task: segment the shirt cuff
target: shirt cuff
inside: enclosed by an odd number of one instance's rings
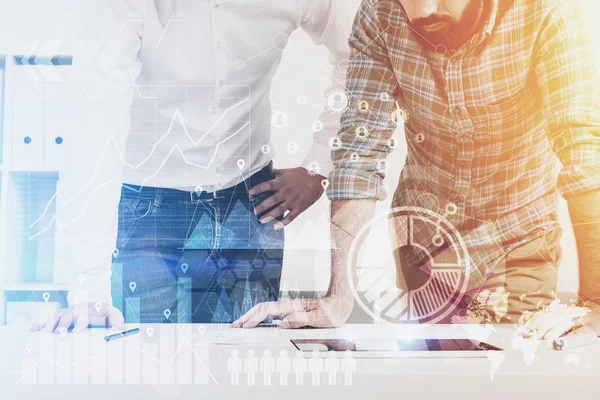
[[[379,175],[361,170],[349,168],[337,168],[332,171],[329,176],[329,185],[327,189],[327,195],[331,201],[338,200],[366,199],[373,198],[380,200],[384,200],[387,196],[382,179]]]
[[[557,186],[563,197],[584,193],[600,189],[600,165],[576,165],[562,168],[558,177]]]

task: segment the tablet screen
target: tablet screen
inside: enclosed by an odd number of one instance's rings
[[[291,341],[298,350],[307,351],[319,350],[320,351],[344,351],[348,350],[357,352],[366,351],[373,352],[426,351],[430,352],[441,351],[501,351],[503,350],[484,342],[468,339],[414,339],[410,340],[386,339],[356,339],[352,340],[338,339],[300,339]]]

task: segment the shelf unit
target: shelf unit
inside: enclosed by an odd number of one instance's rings
[[[27,303],[30,307],[25,313],[31,314],[32,304],[41,303],[40,307],[52,305],[65,306],[67,285],[64,277],[57,277],[55,273],[55,232],[53,221],[55,210],[54,197],[59,176],[58,166],[63,155],[61,145],[69,129],[68,104],[74,100],[68,94],[70,57],[50,55],[37,56],[0,55],[0,326],[5,323],[9,303],[18,312],[18,303]],[[44,299],[44,293],[50,294],[50,300]]]

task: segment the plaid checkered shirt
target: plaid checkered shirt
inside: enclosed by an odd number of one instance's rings
[[[556,210],[559,193],[566,197],[600,188],[600,76],[591,38],[586,26],[582,9],[577,0],[488,0],[482,28],[457,50],[429,44],[411,28],[398,0],[362,0],[350,39],[351,55],[348,66],[347,89],[350,105],[341,117],[340,146],[332,151],[335,170],[329,176],[328,197],[333,200],[386,197],[383,181],[388,156],[396,145],[393,136],[397,122],[404,125],[407,148],[407,156],[393,200],[393,206],[425,208],[444,216],[460,233],[468,250],[471,284],[479,284],[510,251],[557,228]],[[421,232],[420,237],[428,251],[435,252],[436,245],[426,237],[433,232]],[[558,162],[563,163],[556,178]]]

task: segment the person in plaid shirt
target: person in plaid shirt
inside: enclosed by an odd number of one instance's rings
[[[567,199],[577,242],[580,272],[580,304],[591,310],[581,322],[600,333],[600,253],[594,239],[600,236],[600,96],[600,77],[581,7],[576,0],[363,0],[350,39],[351,54],[347,78],[347,92],[352,104],[342,116],[339,147],[333,150],[334,170],[329,177],[328,195],[332,202],[332,232],[337,251],[332,252],[332,277],[328,296],[318,302],[301,300],[292,304],[273,303],[256,307],[254,319],[271,314],[285,317],[283,326],[338,326],[346,321],[354,303],[348,286],[347,259],[353,241],[361,228],[373,218],[376,200],[386,198],[383,183],[386,157],[391,153],[396,122],[404,122],[408,154],[392,203],[393,207],[419,207],[444,215],[459,231],[468,250],[470,270],[466,299],[479,299],[482,293],[506,293],[507,309],[494,320],[517,323],[521,317],[544,307],[554,299],[560,258],[560,230],[556,216],[559,193]],[[399,280],[408,282],[426,266],[424,253],[440,254],[430,239],[421,241],[431,245],[424,251],[412,248],[395,251]],[[543,318],[529,328],[537,338],[554,338],[573,327],[574,322],[567,312],[564,317]],[[433,232],[422,229],[415,234],[424,240]],[[563,165],[556,183],[556,155]]]

